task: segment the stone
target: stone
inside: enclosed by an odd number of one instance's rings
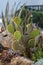
[[[33,62],[30,60],[23,57],[18,56],[18,57],[13,58],[11,61],[10,65],[31,65]]]
[[[13,41],[14,42],[13,36],[6,31],[5,31],[1,33],[0,34],[0,44],[4,45],[2,46],[6,48],[7,46],[7,48],[11,48],[12,46]]]

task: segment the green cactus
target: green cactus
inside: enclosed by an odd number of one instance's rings
[[[11,32],[9,33],[14,34],[14,28],[12,24],[9,24],[7,27],[8,32]]]
[[[30,34],[30,38],[34,38],[39,35],[39,30],[36,28],[37,29],[33,29],[33,30]]]
[[[21,35],[20,31],[15,31],[14,34],[14,39],[18,41],[20,40],[21,36]]]
[[[14,23],[15,25],[15,22],[17,26],[19,26],[21,22],[21,18],[19,17],[12,17],[12,19],[11,19]]]
[[[33,48],[35,44],[35,40],[34,39],[30,39],[27,44],[28,44],[29,49],[30,48]]]

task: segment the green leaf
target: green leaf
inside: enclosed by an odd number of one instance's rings
[[[9,33],[14,34],[14,28],[12,24],[9,24],[7,27],[8,32],[11,32]]]
[[[14,32],[14,40],[15,38],[18,42],[19,41],[21,37],[21,33],[19,31],[15,31],[17,32]]]
[[[35,61],[36,61],[36,59],[35,54],[32,54],[32,60]]]

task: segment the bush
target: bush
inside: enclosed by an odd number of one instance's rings
[[[42,58],[42,51],[43,53],[41,46],[39,44],[39,46],[35,48],[34,53],[32,53],[32,60],[37,61],[37,60]]]
[[[33,23],[37,23],[35,24],[37,25],[42,28],[43,28],[43,13],[41,12],[35,12],[31,13],[33,14]]]

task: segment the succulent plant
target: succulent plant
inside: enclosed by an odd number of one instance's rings
[[[14,31],[14,39],[18,40],[16,41],[20,40],[21,36],[21,35],[20,31],[16,31],[15,33]]]
[[[34,39],[30,39],[28,42],[28,47],[31,48],[29,47],[33,48],[35,44],[34,45],[35,41]]]
[[[9,24],[7,27],[8,33],[9,31],[12,35],[14,32],[14,28],[12,24]]]
[[[19,17],[12,17],[12,19],[11,19],[14,23],[15,24],[16,22],[17,26],[19,26],[21,22],[21,18]]]
[[[36,28],[37,29],[33,29],[33,30],[30,34],[30,38],[34,38],[39,35],[39,30]]]

